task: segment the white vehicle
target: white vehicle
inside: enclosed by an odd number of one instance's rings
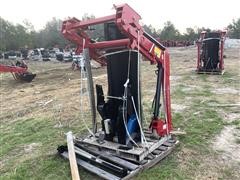
[[[66,62],[71,62],[73,60],[72,53],[71,51],[65,51],[63,55],[63,61]]]
[[[42,58],[41,52],[40,49],[33,49],[33,52],[32,50],[30,57],[31,55],[31,59],[36,61],[37,60],[41,60]]]

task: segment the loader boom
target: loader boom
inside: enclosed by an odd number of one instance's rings
[[[158,78],[158,81],[162,84],[157,86],[163,88],[164,97],[165,120],[158,128],[159,135],[164,135],[169,133],[172,129],[172,123],[170,101],[170,82],[169,78],[170,72],[170,64],[169,54],[166,48],[160,43],[144,31],[142,27],[139,23],[140,18],[141,19],[140,15],[136,12],[127,4],[122,4],[124,5],[114,6],[116,10],[116,14],[99,18],[82,21],[75,18],[70,19],[63,22],[62,29],[62,33],[64,37],[77,45],[76,53],[78,54],[82,52],[84,48],[89,48],[90,57],[102,65],[106,65],[106,61],[104,56],[102,55],[101,50],[106,50],[120,48],[127,48],[132,50],[136,50],[142,54],[152,64],[160,64],[162,68],[162,72],[161,79]],[[90,28],[90,26],[98,24],[106,23],[108,22],[114,22],[117,27],[120,31],[126,38],[114,40],[97,42],[93,41],[88,35],[85,31]],[[154,121],[159,121],[158,117],[156,116],[159,106],[156,106],[153,118],[151,119]],[[157,91],[161,91],[161,89],[157,89]]]
[[[135,175],[143,170],[151,167],[160,161],[170,153],[176,146],[178,142],[171,133],[172,129],[172,125],[170,101],[170,64],[169,54],[166,48],[160,43],[144,31],[139,22],[141,18],[129,5],[123,4],[124,5],[115,6],[116,14],[99,18],[81,21],[75,18],[64,21],[62,27],[62,33],[64,37],[77,45],[76,54],[83,53],[86,70],[86,74],[91,74],[90,58],[98,62],[103,66],[106,65],[108,90],[107,95],[104,95],[104,90],[100,84],[96,84],[97,107],[95,108],[95,95],[92,89],[93,79],[89,76],[87,77],[90,100],[91,107],[98,110],[101,120],[101,129],[96,128],[94,117],[92,132],[86,127],[89,132],[89,136],[85,137],[76,138],[74,142],[75,152],[77,155],[77,164],[105,179],[130,179]],[[147,129],[142,122],[141,92],[140,71],[140,53],[152,64],[157,64],[157,70],[153,71],[157,76],[156,89],[153,104],[153,109],[150,126]],[[93,30],[92,25],[104,24],[104,41],[99,42],[95,41],[91,38],[89,30]],[[61,156],[68,158],[66,154],[67,150],[67,146],[59,146],[58,151]],[[148,75],[150,80],[154,77]],[[85,73],[82,67],[81,73]]]
[[[14,64],[10,65],[8,65],[0,64],[0,73],[5,73],[9,72],[12,73],[13,76],[15,80],[19,80],[27,82],[30,82],[35,78],[36,74],[32,74],[32,73],[28,71],[28,67],[24,61],[17,61],[15,65]]]

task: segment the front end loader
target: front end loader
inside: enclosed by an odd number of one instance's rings
[[[128,179],[140,172],[153,166],[169,154],[174,148],[178,144],[178,140],[172,135],[173,126],[171,113],[170,90],[170,60],[168,50],[160,43],[144,31],[142,27],[139,23],[140,15],[136,12],[127,4],[115,6],[116,14],[104,17],[82,21],[74,18],[64,21],[62,27],[62,33],[64,37],[77,45],[76,54],[83,54],[83,64],[80,68],[81,76],[88,80],[88,88],[91,110],[92,128],[88,128],[87,123],[83,118],[84,123],[89,133],[88,137],[84,136],[74,138],[74,148],[78,165],[99,176],[105,179]],[[157,79],[153,104],[153,110],[149,125],[145,128],[143,122],[144,118],[142,104],[141,88],[144,84],[140,77],[141,55],[153,65],[156,65],[156,71],[153,71]],[[107,66],[107,76],[108,92],[104,92],[103,84],[98,84],[94,85],[90,63],[90,59],[95,60],[103,66]],[[99,24],[104,24],[104,41],[98,42],[91,39],[87,32],[92,26]],[[67,146],[60,146],[58,149],[59,154],[65,158],[69,158]],[[99,113],[101,122],[99,128],[96,118],[97,111]]]

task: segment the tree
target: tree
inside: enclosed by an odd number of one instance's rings
[[[199,38],[197,37],[199,36],[198,33],[199,32],[197,32],[192,28],[188,27],[190,28],[186,28],[186,33],[184,33],[182,38],[185,40],[189,41],[193,41]]]
[[[19,24],[15,25],[15,26],[11,23],[7,21],[0,17],[0,39],[1,41],[0,46],[0,50],[3,51],[13,50],[17,50],[22,47],[29,44],[30,39],[31,39],[28,33],[27,32],[25,27]]]
[[[57,45],[60,47],[65,47],[68,43],[63,37],[61,33],[61,28],[62,22],[61,20],[56,18],[52,18],[52,20],[46,23],[46,24],[45,28],[39,31],[39,33],[36,33],[35,36],[35,47],[41,47],[48,48],[53,47]]]
[[[166,21],[168,22],[164,23],[164,27],[160,34],[160,39],[163,40],[176,40],[180,39],[180,33],[170,21]]]
[[[151,25],[143,25],[143,28],[145,32],[146,32],[153,37],[156,38],[160,35],[158,34],[156,29]]]
[[[84,14],[82,17],[83,22],[84,20],[95,19],[95,16],[92,14],[84,13]]]
[[[236,19],[238,20],[233,20],[231,24],[228,25],[229,33],[229,37],[231,38],[240,39],[240,18]]]

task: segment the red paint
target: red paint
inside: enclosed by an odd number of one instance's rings
[[[165,47],[152,38],[152,39],[145,34],[143,29],[139,22],[141,18],[139,14],[132,9],[128,4],[122,4],[124,5],[114,6],[116,10],[116,14],[99,18],[89,20],[81,21],[75,18],[70,19],[63,22],[62,29],[62,33],[64,37],[77,45],[76,53],[78,54],[82,52],[83,48],[89,48],[90,56],[93,59],[103,65],[106,65],[105,58],[101,50],[117,48],[126,48],[134,50],[138,50],[138,39],[139,41],[139,49],[140,53],[148,59],[152,64],[161,63],[164,70],[164,74],[162,83],[162,87],[164,87],[164,103],[165,115],[166,119],[156,122],[156,126],[159,130],[159,135],[164,135],[172,130],[171,104],[170,99],[170,82],[169,78],[170,74],[170,61],[169,54]],[[102,24],[107,22],[114,22],[117,26],[120,31],[128,38],[125,39],[108,41],[98,42],[93,42],[90,38],[85,32],[90,25]],[[163,132],[161,128],[164,124],[161,123],[165,121],[167,129]],[[156,56],[155,50],[161,53]]]
[[[26,73],[27,71],[27,67],[12,66],[4,65],[0,64],[0,73],[3,72],[19,73]]]
[[[220,31],[219,29],[218,33],[220,34],[219,57],[219,66],[218,68],[221,73],[224,69],[224,62],[223,55],[224,47],[224,43],[226,36],[226,31]],[[201,59],[201,51],[203,43],[203,41],[207,33],[206,31],[202,31],[200,35],[200,37],[196,43],[197,43],[197,71],[201,71],[203,64],[202,60]]]
[[[156,131],[156,133],[160,136],[165,136],[167,133],[166,124],[164,120],[165,119],[154,119],[156,120],[152,120],[151,129],[152,127],[152,132]]]

